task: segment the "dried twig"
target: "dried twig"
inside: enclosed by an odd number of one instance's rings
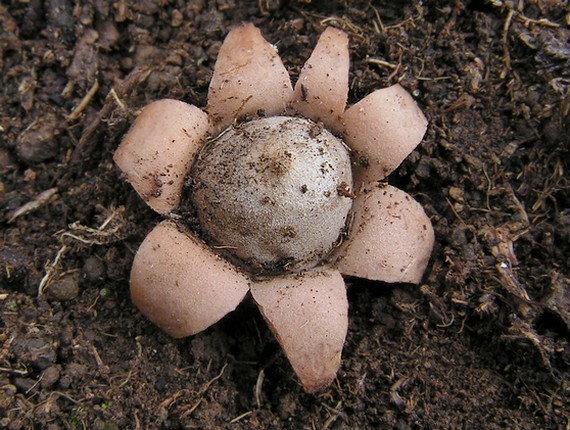
[[[73,152],[71,159],[71,163],[76,163],[82,160],[86,154],[92,150],[91,146],[94,146],[94,137],[104,119],[108,118],[118,105],[122,110],[126,110],[126,106],[120,99],[126,96],[137,86],[146,80],[151,73],[151,69],[135,69],[124,80],[116,92],[113,88],[105,99],[105,104],[95,119],[91,123],[87,125],[76,147]]]
[[[79,104],[71,113],[66,120],[66,122],[71,122],[77,119],[83,111],[89,104],[97,92],[99,88],[99,83],[96,79],[95,82],[88,92],[84,97]]]
[[[93,228],[81,225],[79,222],[72,223],[67,230],[60,232],[59,239],[61,246],[57,252],[54,260],[46,265],[46,272],[38,287],[38,297],[42,296],[45,290],[49,285],[60,270],[62,261],[70,246],[66,239],[69,238],[75,241],[89,246],[98,245],[104,245],[120,239],[118,232],[123,226],[122,214],[124,211],[124,207],[120,207],[111,211],[107,217],[98,228]]]
[[[37,195],[34,199],[27,203],[22,206],[13,212],[11,216],[8,220],[8,223],[12,223],[14,221],[19,217],[25,215],[42,207],[46,205],[51,202],[58,192],[58,188],[51,188],[44,191]]]

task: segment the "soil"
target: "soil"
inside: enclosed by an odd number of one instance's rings
[[[11,429],[225,428],[246,429],[488,428],[570,428],[570,189],[568,177],[570,137],[570,9],[566,0],[484,1],[433,0],[392,2],[296,0],[202,1],[6,0],[0,4],[0,176],[0,311],[0,427]],[[222,40],[233,25],[252,21],[277,48],[294,81],[326,24],[347,30],[351,39],[350,104],[376,89],[399,82],[414,95],[431,123],[423,142],[388,180],[422,202],[436,229],[436,245],[422,285],[392,285],[351,278],[349,283],[349,328],[338,378],[326,391],[313,395],[304,393],[282,352],[251,299],[202,334],[179,340],[170,339],[138,312],[129,299],[128,277],[135,250],[159,219],[121,178],[111,156],[137,113],[147,102],[167,96],[205,107],[209,79]]]

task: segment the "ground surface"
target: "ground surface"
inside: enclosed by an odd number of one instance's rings
[[[567,1],[533,0],[508,2],[438,1],[367,2],[363,1],[129,1],[11,0],[0,4],[0,231],[0,428],[235,428],[252,429],[479,428],[570,428],[570,211],[569,207],[570,13]],[[248,300],[215,327],[189,339],[172,340],[140,315],[129,300],[128,275],[135,250],[159,217],[144,205],[113,164],[111,156],[138,110],[151,100],[171,96],[203,107],[219,44],[232,26],[244,21],[254,22],[279,51],[294,80],[326,24],[344,29],[351,35],[351,104],[378,88],[399,82],[415,95],[431,123],[424,142],[388,180],[413,195],[425,206],[436,230],[436,246],[422,286],[392,285],[349,279],[350,324],[341,369],[333,386],[318,395],[305,394],[255,306]]]

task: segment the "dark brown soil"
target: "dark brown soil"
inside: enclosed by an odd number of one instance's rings
[[[474,1],[435,0],[391,2],[295,0],[207,1],[6,0],[0,6],[0,222],[2,233],[0,240],[0,427],[12,429],[223,428],[263,429],[472,428],[568,429],[570,425],[570,186],[568,181],[570,134],[570,11],[567,0]],[[423,143],[388,180],[422,202],[436,229],[436,246],[422,286],[388,285],[349,278],[350,323],[341,369],[334,384],[320,395],[306,395],[255,306],[248,300],[216,326],[192,338],[174,341],[146,320],[129,302],[128,277],[134,251],[159,219],[121,178],[111,156],[138,110],[151,100],[169,96],[203,107],[217,52],[230,27],[244,21],[254,22],[278,49],[294,80],[326,24],[346,29],[351,39],[350,103],[381,87],[399,82],[415,95],[431,123]]]

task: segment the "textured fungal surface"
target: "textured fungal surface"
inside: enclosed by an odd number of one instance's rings
[[[313,393],[330,385],[338,372],[348,327],[348,299],[343,275],[387,282],[420,282],[435,241],[431,224],[421,205],[408,194],[380,182],[398,166],[422,140],[428,122],[415,102],[403,87],[397,84],[374,92],[347,110],[349,54],[347,33],[331,28],[325,30],[301,72],[295,90],[274,47],[267,42],[253,24],[244,24],[230,31],[220,49],[208,93],[207,113],[192,105],[171,100],[157,101],[144,108],[117,150],[114,159],[130,183],[149,206],[167,219],[150,231],[135,255],[130,280],[132,302],[152,321],[174,337],[190,336],[206,329],[237,307],[249,291],[305,390]],[[344,135],[345,142],[333,133]]]
[[[260,30],[251,24],[246,24],[236,28],[228,34],[221,48],[217,58],[213,76],[209,86],[207,110],[217,130],[225,128],[235,119],[262,112],[266,115],[277,115],[283,112],[293,95],[293,89],[287,71],[273,46],[268,43],[262,36]]]
[[[0,429],[229,429],[233,430],[352,429],[567,429],[570,418],[570,15],[569,0],[485,1],[415,0],[397,1],[247,0],[135,1],[11,0],[0,4]],[[352,228],[323,263],[308,271],[270,277],[259,285],[244,275],[246,293],[232,292],[236,273],[217,249],[190,232],[182,215],[198,226],[197,218],[180,210],[177,193],[188,199],[189,168],[216,125],[223,129],[260,114],[308,117],[332,130],[327,122],[329,111],[353,157]],[[405,161],[376,155],[373,138],[356,143],[360,133],[344,129],[350,108],[374,92],[397,84],[411,94],[429,122],[425,138]],[[400,260],[377,254],[383,238],[394,237],[393,225],[404,231],[424,222],[399,220],[396,205],[383,199],[387,183],[404,191],[422,206],[435,231],[435,246],[419,285],[386,282],[383,268]],[[176,151],[160,139],[175,130],[193,132],[186,115],[164,128],[173,106],[143,115],[144,108],[161,99],[178,100],[184,111],[200,112],[200,127],[210,134]],[[243,46],[232,67],[246,72],[245,54],[255,49],[237,30],[250,21],[260,30],[247,30],[267,55],[255,56],[254,72],[235,75],[220,65],[223,41],[231,31]],[[331,321],[345,315],[348,304],[348,336],[327,333]],[[210,82],[216,68],[223,72],[215,87],[217,99],[208,99]],[[337,295],[348,293],[347,300],[329,300],[327,287],[338,280]],[[331,381],[318,395],[307,395],[303,389]],[[368,113],[370,135],[384,121]],[[113,159],[121,141],[132,141],[121,157]],[[141,167],[140,158],[155,160],[146,170],[125,171]],[[208,329],[187,338],[173,339],[210,325]],[[328,367],[322,362],[327,351],[335,351]],[[224,90],[240,81],[244,92]],[[380,275],[384,281],[368,281],[366,273]],[[129,126],[143,132],[125,137]],[[260,294],[273,287],[276,299]],[[339,277],[335,270],[360,274]],[[335,262],[346,246],[349,256]],[[332,87],[338,102],[329,104]],[[266,77],[273,69],[282,79]],[[148,139],[154,126],[158,139]],[[137,283],[128,284],[134,271]]]
[[[216,322],[235,307],[243,298],[248,290],[248,279],[224,259],[209,251],[203,242],[179,230],[175,223],[163,220],[146,238],[137,251],[130,280],[133,303],[166,332],[174,337],[183,337],[198,333]],[[168,266],[170,271],[159,271],[156,267]],[[191,314],[186,314],[187,309],[192,309]],[[169,284],[172,288],[160,288]],[[184,315],[184,318],[177,318],[176,315]]]
[[[143,109],[134,124],[124,138],[121,145],[114,155],[114,160],[124,173],[127,179],[147,204],[163,215],[167,215],[178,207],[185,177],[188,170],[202,144],[202,139],[209,127],[207,115],[200,109],[177,100],[164,99],[153,102]]]
[[[345,226],[351,203],[352,178],[349,154],[343,143],[320,125],[306,119],[286,117],[272,117],[246,122],[230,130],[208,144],[198,158],[191,173],[193,184],[193,199],[203,228],[217,246],[224,248],[247,263],[247,268],[255,272],[267,272],[296,271],[314,266],[333,248]]]

